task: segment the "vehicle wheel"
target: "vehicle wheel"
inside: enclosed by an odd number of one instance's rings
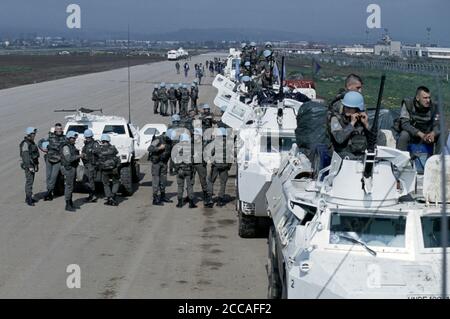
[[[139,183],[140,179],[140,165],[138,163],[134,163],[134,165],[132,167],[132,182],[135,183]]]
[[[65,190],[64,181],[64,176],[60,173],[59,173],[56,181],[54,191],[54,195],[58,197],[59,196],[63,196],[64,194],[64,188]]]
[[[123,190],[123,194],[126,196],[131,196],[133,192],[132,170],[132,165],[126,165],[128,166],[123,166],[120,170],[120,175],[121,183]]]
[[[239,218],[238,222],[239,232],[239,236],[242,238],[254,238],[256,237],[257,229],[257,218],[254,216],[250,216],[243,214],[241,210],[239,208],[238,212]]]
[[[268,242],[268,261],[267,265],[268,285],[268,299],[280,299],[282,296],[282,284],[280,278],[280,273],[278,268],[277,249],[275,234],[274,226],[271,226],[269,231]]]

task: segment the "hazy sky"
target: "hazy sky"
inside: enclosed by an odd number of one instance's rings
[[[308,35],[315,39],[322,40],[334,39],[342,41],[357,37],[365,40],[366,20],[369,15],[366,11],[368,4],[375,3],[381,5],[381,22],[383,28],[388,28],[391,37],[410,42],[427,42],[426,26],[432,27],[431,37],[433,42],[450,45],[450,0],[274,0],[68,0],[0,0],[0,31],[13,28],[30,31],[37,30],[66,31],[67,5],[71,3],[80,4],[82,11],[82,29],[89,33],[100,31],[125,31],[129,20],[133,32],[146,33],[160,33],[189,28],[201,29],[220,28],[253,28],[296,32]],[[371,30],[370,39],[378,39],[383,30]]]

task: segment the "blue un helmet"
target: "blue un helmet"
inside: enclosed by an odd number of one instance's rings
[[[220,128],[217,128],[216,132],[216,136],[225,136],[227,135],[226,128],[222,127],[218,127]]]
[[[181,83],[180,83],[178,84],[178,88],[180,88],[184,85]]]
[[[244,64],[244,66],[248,67],[252,66],[251,65],[250,61],[246,61]]]
[[[25,131],[26,135],[36,134],[37,130],[36,128],[32,127],[27,127]]]
[[[187,85],[185,84],[184,83],[182,87],[185,89],[187,89]]]
[[[92,135],[94,135],[92,130],[88,129],[87,128],[84,132],[84,134],[83,134],[85,138],[90,138],[94,136]]]
[[[68,139],[72,138],[76,138],[78,137],[78,133],[77,133],[74,131],[70,131],[66,134],[66,138]]]
[[[266,48],[272,48],[272,43],[270,42],[266,42],[265,45]]]
[[[242,82],[247,83],[245,82],[250,82],[251,80],[250,76],[243,76],[242,78]]]
[[[271,56],[272,55],[272,51],[270,50],[264,50],[263,53],[264,57],[266,58]]]
[[[165,82],[161,82],[160,86],[161,88],[165,88],[166,85]]]
[[[256,43],[255,42],[251,42],[250,45],[252,47],[256,47]]]
[[[107,134],[102,134],[101,139],[102,142],[107,141],[105,142],[110,142],[111,140],[110,136]]]
[[[48,141],[44,141],[43,143],[42,141],[41,148],[41,149],[45,151],[46,149],[47,151],[49,143]]]
[[[195,127],[194,130],[193,134],[195,135],[202,136],[203,136],[203,129],[199,127]]]
[[[174,84],[170,84],[170,88],[174,88]]]
[[[190,142],[190,136],[188,134],[184,133],[180,135],[180,137],[179,141],[182,142]]]
[[[156,89],[160,88],[159,87],[159,85],[155,84],[154,87]]]
[[[362,112],[365,111],[364,99],[361,93],[354,91],[350,91],[345,94],[342,103],[345,107],[350,108],[358,109]]]
[[[210,107],[208,104],[204,104],[202,108],[204,110],[208,109],[209,111]]]
[[[244,42],[242,43],[241,44],[241,48],[243,49],[248,45]]]
[[[172,123],[177,122],[179,122],[181,119],[179,115],[177,114],[173,114],[175,115],[172,115],[171,119]]]

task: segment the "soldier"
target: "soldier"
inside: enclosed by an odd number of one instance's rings
[[[159,102],[159,97],[158,91],[159,93],[159,86],[157,85],[156,84],[152,93],[152,99],[154,102],[154,114],[158,114]]]
[[[191,104],[191,109],[195,110],[195,113],[198,113],[197,103],[198,97],[198,92],[195,83],[192,83],[190,92]]]
[[[202,127],[203,131],[205,131],[210,128],[212,128],[215,123],[214,117],[212,113],[210,112],[210,108],[208,104],[204,104],[202,108],[203,112],[202,117],[201,115],[200,119],[202,122]]]
[[[72,196],[73,192],[75,179],[76,175],[76,170],[79,164],[79,161],[81,157],[78,150],[76,149],[75,144],[78,134],[73,131],[69,131],[66,136],[66,140],[61,149],[61,169],[64,176],[65,182],[65,191],[64,189],[65,199],[66,203],[65,210],[71,212],[75,211],[76,208],[72,200]]]
[[[54,127],[54,132],[50,132],[48,139],[49,144],[47,148],[46,163],[46,176],[47,192],[44,197],[44,201],[49,201],[53,200],[55,187],[59,174],[61,171],[61,155],[60,150],[62,146],[66,141],[61,123],[56,123]]]
[[[35,175],[39,168],[39,151],[34,141],[36,135],[37,129],[32,127],[28,127],[25,131],[26,135],[20,145],[21,168],[25,171],[25,191],[26,197],[25,202],[30,206],[34,206],[36,201],[33,198],[33,186]]]
[[[176,68],[177,74],[180,74],[180,66],[179,62],[176,62],[175,66]]]
[[[405,98],[402,102],[400,117],[400,135],[397,144],[397,148],[403,151],[407,151],[409,143],[423,143],[431,145],[436,145],[436,149],[433,153],[439,153],[439,145],[438,140],[440,135],[439,114],[437,106],[432,102],[430,90],[426,86],[421,86],[416,89],[416,94],[414,98]]]
[[[252,78],[248,76],[244,76],[243,78],[242,76],[242,83],[243,83],[246,90],[246,92],[244,92],[246,97],[251,99],[257,94],[258,88],[257,84],[254,82]]]
[[[177,194],[178,202],[176,207],[180,208],[183,207],[184,203],[183,195],[185,186],[186,184],[187,193],[189,204],[189,208],[196,208],[193,197],[193,189],[191,180],[193,173],[192,161],[191,148],[191,140],[188,134],[185,133],[181,134],[179,143],[175,146],[174,161],[177,173],[177,178],[178,190]]]
[[[342,114],[332,110],[329,117],[328,126],[329,135],[333,146],[333,150],[343,158],[347,156],[352,159],[356,159],[360,158],[364,155],[368,145],[368,139],[372,137],[372,134],[369,128],[368,116],[365,112],[364,99],[362,95],[358,92],[351,91],[346,93],[342,101],[343,107]]]
[[[118,152],[115,146],[110,143],[111,139],[108,134],[103,134],[101,137],[101,144],[97,151],[98,157],[99,168],[101,171],[102,180],[104,188],[104,192],[107,199],[104,205],[113,206],[119,206],[116,198],[120,185],[120,176],[119,172],[120,160],[118,156]],[[112,181],[112,188],[110,185],[110,181]]]
[[[166,133],[167,137],[171,140],[170,141],[171,146],[174,142],[175,144],[175,139],[178,138],[176,133],[177,129],[181,128],[182,127],[181,123],[181,119],[179,115],[178,114],[174,114],[171,118],[171,124],[170,124]],[[169,172],[171,176],[175,176],[174,165],[172,158],[170,158],[169,163]]]
[[[195,127],[193,133],[194,133],[194,137],[192,145],[193,163],[192,186],[194,188],[195,180],[195,174],[197,173],[199,177],[203,193],[203,198],[205,207],[212,207],[213,205],[211,195],[209,192],[210,188],[208,184],[209,180],[207,177],[207,164],[204,159],[203,155],[207,141],[203,139],[203,129]]]
[[[163,81],[160,85],[160,87],[158,93],[158,99],[160,103],[160,114],[163,116],[168,116],[168,98],[169,100],[168,94],[165,87],[166,87],[166,85]]]
[[[177,113],[177,93],[175,88],[173,84],[171,84],[169,89],[168,92],[168,100],[169,98],[171,116],[172,116]]]
[[[178,103],[179,114],[181,114],[181,92],[183,84],[181,83],[179,83],[177,88],[176,91],[176,95]]]
[[[184,67],[184,71],[185,77],[188,77],[188,73],[190,68],[188,63],[186,62],[185,61]]]
[[[151,167],[152,176],[153,198],[153,205],[164,205],[161,203],[171,203],[172,201],[167,198],[165,193],[165,189],[167,184],[168,162],[170,158],[171,154],[171,141],[168,136],[164,133],[162,135],[154,137],[152,142],[148,149],[149,153],[149,159],[152,163],[152,169]]]
[[[362,93],[363,87],[363,83],[362,78],[355,74],[350,74],[346,77],[345,82],[345,88],[341,88],[338,93],[334,99],[331,103],[332,108],[334,112],[341,113],[343,109],[342,100],[347,92],[353,91],[357,92]]]
[[[241,70],[240,77],[241,78],[244,76],[251,76],[255,75],[251,66],[251,65],[250,61],[246,61],[244,64],[244,66]]]
[[[256,67],[258,62],[258,52],[256,47],[256,43],[255,42],[251,42],[250,45],[250,60],[252,67]]]
[[[232,164],[231,161],[234,147],[231,141],[227,140],[227,130],[223,127],[217,128],[217,132],[213,144],[213,148],[211,154],[213,157],[209,182],[209,186],[210,188],[209,193],[212,197],[214,184],[214,183],[218,176],[220,180],[220,186],[217,205],[221,207],[226,204],[225,197],[225,191],[226,185],[228,178],[228,172],[230,169]]]
[[[85,168],[87,179],[87,186],[89,193],[89,197],[85,200],[88,202],[96,202],[97,200],[95,192],[95,180],[97,171],[98,157],[98,151],[100,146],[98,142],[94,140],[92,130],[86,129],[83,134],[85,138],[84,145],[82,149],[82,160]]]
[[[181,91],[180,89],[181,97],[181,101],[180,114],[182,115],[187,113],[189,101],[190,99],[190,94],[188,90],[186,85],[183,85]]]

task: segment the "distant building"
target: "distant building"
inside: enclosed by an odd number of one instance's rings
[[[423,47],[419,44],[416,44],[416,46],[402,46],[402,52],[405,57],[414,58],[420,58],[441,59],[445,59],[450,60],[450,48],[436,47]]]
[[[354,45],[356,46],[345,47],[341,48],[340,51],[342,53],[350,55],[360,55],[373,54],[374,52],[374,48],[370,48],[364,47],[360,45]]]
[[[401,43],[400,41],[389,41],[389,43],[377,44],[374,47],[374,53],[375,55],[388,56],[401,56],[402,52],[402,48]]]

